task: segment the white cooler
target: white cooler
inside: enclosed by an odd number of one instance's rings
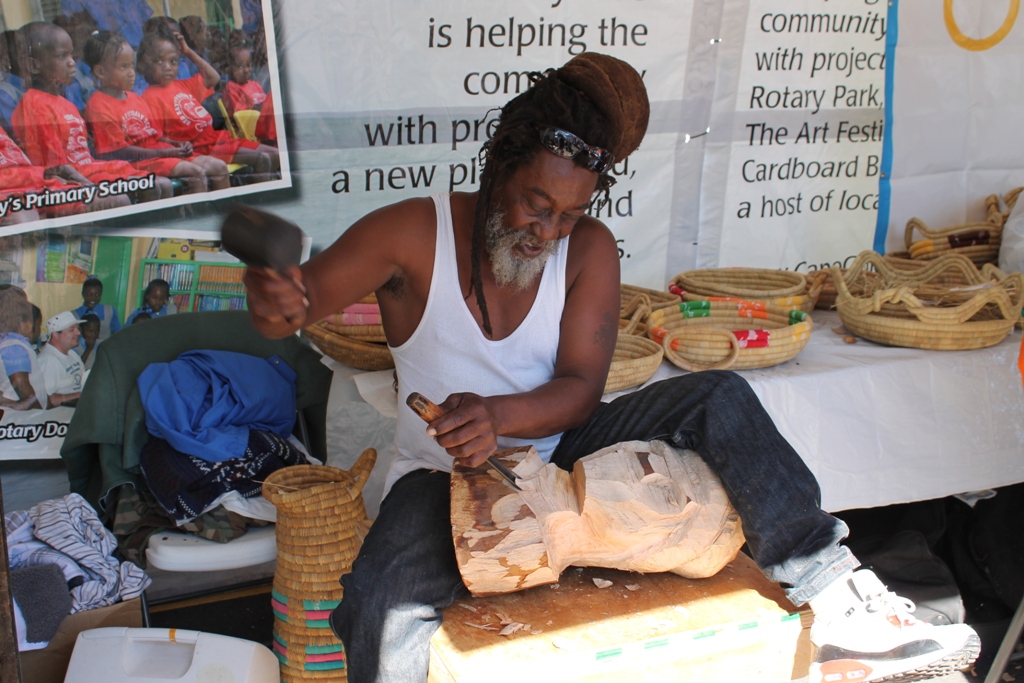
[[[174,629],[114,627],[83,631],[77,638],[64,683],[164,683],[169,680],[185,683],[278,683],[280,679],[278,659],[267,647],[253,641],[202,632]]]

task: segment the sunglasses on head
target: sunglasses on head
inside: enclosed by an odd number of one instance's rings
[[[601,174],[609,170],[614,162],[614,155],[608,150],[595,146],[589,145],[580,138],[574,134],[554,127],[549,127],[541,130],[540,139],[541,143],[547,150],[560,157],[575,160],[588,170]],[[578,156],[582,154],[586,155],[582,159]]]

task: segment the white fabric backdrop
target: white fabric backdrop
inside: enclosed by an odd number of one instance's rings
[[[898,3],[898,40],[893,68],[891,204],[888,220],[887,250],[903,249],[906,220],[918,216],[934,229],[984,219],[984,198],[1024,185],[1024,136],[1019,128],[1024,115],[1024,17],[1019,16],[1019,0],[947,0],[943,3]],[[954,42],[955,35],[981,42],[968,49]],[[944,17],[944,7],[951,11],[953,24],[949,27]],[[1003,26],[1009,29],[1001,40],[997,40]]]

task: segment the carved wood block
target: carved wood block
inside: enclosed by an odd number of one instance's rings
[[[542,462],[532,447],[501,452],[497,456],[517,473],[522,491],[516,493],[491,467],[467,468],[456,462],[452,474],[452,524],[456,556],[465,584],[474,595],[494,595],[558,581],[559,574],[569,565],[603,567],[648,573],[670,571],[692,579],[711,576],[733,559],[744,542],[739,517],[729,501],[719,480],[695,452],[675,450],[663,442],[624,442],[578,460],[572,473]]]

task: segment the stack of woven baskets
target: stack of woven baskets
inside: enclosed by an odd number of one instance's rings
[[[368,448],[349,471],[326,466],[302,465],[283,468],[269,475],[263,485],[263,495],[277,507],[277,562],[272,591],[272,605],[274,616],[273,649],[279,660],[281,680],[287,683],[346,680],[344,649],[329,627],[329,614],[341,601],[343,590],[339,583],[340,576],[349,572],[368,527],[361,491],[375,463],[376,451]]]
[[[364,370],[383,370],[393,368],[394,362],[386,340],[375,295],[371,294],[353,306],[305,328],[303,332],[318,348],[331,358],[351,367]]]
[[[931,229],[919,218],[912,218],[907,223],[904,237],[906,252],[897,253],[895,257],[929,261],[950,254],[960,254],[966,256],[978,266],[997,262],[1001,243],[1003,227],[1023,188],[1018,188],[1004,195],[1005,210],[1001,210],[999,196],[992,194],[985,198],[986,216],[984,221],[964,223],[940,229]],[[923,239],[913,239],[918,232]]]
[[[997,344],[1009,334],[1020,320],[1024,275],[1018,273],[1007,275],[989,263],[980,270],[963,254],[946,254],[915,270],[897,269],[885,258],[873,251],[865,251],[860,254],[844,275],[834,268],[833,274],[838,290],[837,308],[845,327],[858,336],[887,345],[938,350],[956,350],[980,348]]]
[[[652,311],[678,306],[680,298],[668,292],[650,289],[628,284],[620,284],[620,312],[619,331],[616,346],[604,391],[610,393],[643,384],[652,377],[660,365],[664,355],[662,347],[646,337],[647,319]]]

